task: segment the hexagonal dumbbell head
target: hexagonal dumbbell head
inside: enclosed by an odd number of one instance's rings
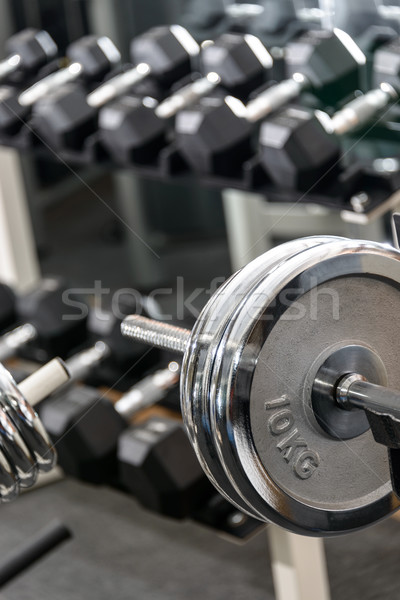
[[[39,412],[43,423],[57,449],[59,464],[68,475],[86,481],[99,484],[112,480],[116,478],[116,450],[118,438],[127,426],[124,420],[114,408],[111,402],[106,398],[101,396],[96,389],[84,386],[75,386],[68,389],[58,396],[50,399],[39,406]]]
[[[116,162],[120,164],[128,164],[134,162],[140,164],[152,162],[166,143],[167,121],[157,117],[154,111],[155,101],[149,98],[143,99],[136,97],[126,96],[101,109],[99,116],[99,125],[103,142],[108,151]]]
[[[388,83],[400,94],[400,38],[397,38],[381,46],[375,53],[373,65],[373,77],[374,85],[379,86],[384,83]]]
[[[38,70],[46,64],[50,60],[56,56],[57,52],[57,46],[48,33],[45,31],[32,28],[28,28],[17,33],[9,38],[5,45],[6,52],[9,56],[18,55],[19,57],[18,69],[27,72],[33,72]]]
[[[4,132],[5,134],[12,135],[18,132],[24,124],[28,116],[29,110],[28,108],[21,105],[18,101],[18,93],[15,88],[8,86],[0,86],[0,131]]]
[[[279,111],[262,123],[259,136],[260,150],[260,158],[264,168],[272,181],[280,187],[305,191],[317,183],[329,171],[330,176],[334,174],[334,168],[339,159],[340,149],[338,142],[324,128],[312,110],[294,107],[288,107]]]
[[[32,324],[36,331],[36,336],[30,347],[39,360],[45,360],[58,354],[64,358],[74,348],[85,341],[87,333],[86,325],[88,312],[86,304],[71,290],[62,278],[47,278],[42,280],[36,289],[17,300],[17,306],[19,322]]]
[[[239,101],[230,97],[225,98],[205,98],[191,108],[182,111],[176,116],[175,131],[177,147],[191,168],[195,171],[202,174],[231,175],[235,176],[245,160],[251,156],[251,146],[250,142],[251,126],[246,120],[241,110],[242,105]]]
[[[170,419],[154,417],[139,425],[128,429],[120,436],[118,447],[118,454],[120,481],[121,485],[136,497],[143,506],[158,513],[177,518],[186,518],[213,493],[212,487],[206,479],[181,423]]]
[[[70,44],[67,51],[68,58],[73,62],[79,63],[82,67],[82,76],[86,79],[99,81],[113,68],[120,62],[121,57],[119,51],[111,40],[105,36],[88,35]]]
[[[360,65],[364,64],[365,58],[361,51],[352,39],[347,34],[340,30],[329,31],[321,30],[310,30],[287,45],[286,58],[287,72],[289,76],[299,72],[308,79],[314,90],[326,104],[332,105],[351,93],[358,88]]]
[[[224,33],[215,42],[204,47],[201,54],[203,69],[205,73],[216,72],[220,78],[222,85],[228,89],[233,95],[243,96],[262,84],[268,71],[272,66],[272,58],[260,40],[251,34],[243,35],[231,33]]]
[[[56,150],[70,149],[79,150],[87,137],[97,129],[97,111],[87,104],[85,91],[79,84],[69,83],[51,92],[34,105],[32,113],[34,121],[34,128],[50,147]]]
[[[132,60],[135,64],[144,63],[149,66],[153,75],[165,85],[169,85],[190,73],[192,65],[191,64],[192,58],[199,54],[199,46],[187,30],[181,26],[175,25],[168,27],[163,26],[151,28],[150,30],[134,38],[131,43],[130,51]]]

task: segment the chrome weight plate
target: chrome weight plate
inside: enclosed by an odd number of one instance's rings
[[[222,359],[220,344],[226,329],[235,319],[235,314],[253,291],[276,266],[305,249],[339,239],[327,237],[306,238],[284,244],[260,256],[230,278],[214,295],[203,310],[191,334],[191,341],[183,362],[183,370],[186,375],[181,381],[182,411],[189,436],[204,469],[215,486],[240,509],[259,519],[265,520],[263,514],[254,509],[236,490],[236,484],[222,467],[219,452],[214,437],[214,415],[211,406],[210,398],[214,396],[216,391],[214,373]]]
[[[343,440],[332,437],[319,424],[312,409],[311,392],[316,375],[329,356],[345,346],[358,345],[377,356],[389,386],[400,390],[400,373],[397,367],[400,344],[400,335],[396,325],[400,307],[400,253],[380,244],[328,238],[325,244],[313,244],[276,263],[254,282],[250,292],[236,307],[219,338],[209,378],[213,383],[207,396],[203,398],[203,419],[210,431],[209,438],[225,474],[218,482],[228,498],[232,487],[252,514],[277,523],[295,532],[311,535],[332,535],[362,527],[383,517],[399,507],[399,501],[392,492],[385,448],[375,443],[369,430],[354,438]],[[201,455],[211,470],[208,454]],[[227,479],[231,487],[224,487]]]

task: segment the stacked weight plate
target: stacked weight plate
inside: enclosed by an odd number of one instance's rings
[[[297,533],[328,536],[360,528],[385,516],[400,505],[392,490],[386,448],[375,443],[370,430],[352,439],[342,440],[329,436],[318,424],[312,407],[311,390],[320,367],[330,355],[340,348],[356,344],[378,354],[387,374],[382,384],[400,390],[400,374],[396,364],[400,348],[400,336],[393,325],[400,311],[400,253],[384,245],[332,237],[313,237],[287,243],[256,259],[228,280],[211,299],[200,316],[192,332],[182,368],[182,410],[190,437],[202,465],[215,486],[240,509],[261,520],[274,522]]]

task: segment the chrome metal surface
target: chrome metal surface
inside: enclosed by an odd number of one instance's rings
[[[135,385],[118,400],[114,407],[119,414],[127,420],[139,411],[158,402],[165,397],[169,389],[175,386],[179,380],[180,368],[177,362],[171,362],[166,369],[161,369],[150,375],[144,378]]]
[[[215,87],[218,86],[221,80],[219,76],[215,73],[210,73],[205,77],[201,78],[183,87],[160,103],[155,110],[156,115],[160,118],[165,119],[173,117],[182,109],[192,104],[197,100],[212,92]]]
[[[10,501],[18,495],[20,488],[31,487],[35,482],[39,472],[47,472],[55,465],[56,453],[37,414],[20,390],[7,370],[0,363],[0,501]],[[25,380],[25,389],[27,396],[37,401],[42,399],[65,382],[68,376],[63,364],[59,359],[55,359],[37,371],[37,373]]]
[[[320,365],[317,372],[315,365],[309,376],[313,379],[312,390],[312,406],[319,425],[325,431],[330,435],[338,439],[350,439],[362,434],[369,429],[369,424],[364,411],[356,410],[343,410],[344,400],[340,402],[341,406],[336,402],[337,392],[337,384],[345,374],[356,373],[372,382],[387,385],[387,375],[385,367],[380,357],[370,348],[357,344],[346,344],[331,352],[330,348],[327,358],[323,355],[319,361]]]
[[[179,353],[184,353],[189,342],[190,336],[190,331],[186,329],[160,322],[137,315],[132,315],[125,318],[121,326],[121,333],[125,336],[142,343]]]
[[[100,363],[111,354],[111,349],[107,344],[101,341],[98,341],[91,347],[75,354],[73,356],[66,360],[66,365],[72,381],[76,381],[81,380],[87,377],[94,366]]]
[[[338,402],[344,405],[348,404],[355,408],[367,410],[377,415],[387,416],[392,418],[397,421],[400,421],[400,391],[374,384],[356,374],[349,374],[340,384],[338,388]]]
[[[21,62],[21,57],[17,54],[15,54],[1,61],[0,62],[0,78],[3,79],[7,76],[15,71],[19,66]]]
[[[37,332],[35,328],[32,324],[27,323],[20,326],[0,337],[0,361],[3,361],[15,355],[17,350],[30,341],[35,339],[37,336]]]
[[[67,83],[75,81],[81,74],[83,67],[78,63],[72,63],[67,67],[50,74],[22,92],[19,96],[18,101],[22,106],[31,106],[36,102],[54,90]]]
[[[106,104],[106,103],[128,91],[132,87],[137,84],[150,74],[151,71],[150,66],[144,63],[140,63],[140,64],[108,80],[104,83],[88,94],[87,99],[88,104],[93,107],[98,108]]]
[[[307,87],[308,83],[307,79],[302,74],[296,74],[296,77],[285,80],[278,84],[274,85],[258,95],[246,105],[246,118],[251,122],[256,122],[262,119],[292,100],[298,97],[303,90]]]
[[[358,97],[347,104],[333,115],[330,122],[331,126],[331,132],[340,135],[347,133],[367,123],[392,102],[396,101],[398,95],[392,86],[384,83],[381,87],[370,91],[363,95]]]
[[[191,333],[184,329],[184,343],[178,343],[176,329],[138,317],[125,319],[124,333],[143,342],[184,351],[181,380],[182,413],[189,436],[204,470],[218,490],[240,509],[262,521],[271,521],[297,533],[316,536],[334,535],[363,527],[387,515],[400,505],[391,488],[386,449],[375,442],[370,430],[363,423],[359,435],[346,441],[330,436],[320,425],[313,411],[312,390],[317,375],[330,357],[336,356],[339,377],[353,371],[353,363],[341,370],[345,347],[358,347],[345,356],[357,355],[357,371],[379,383],[400,389],[400,374],[397,366],[400,338],[393,324],[400,309],[400,253],[383,244],[327,236],[301,239],[278,247],[255,260],[234,275],[220,287],[204,308]],[[336,299],[340,313],[336,319],[334,311]]]

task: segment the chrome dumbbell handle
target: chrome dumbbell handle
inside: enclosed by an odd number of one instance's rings
[[[117,75],[98,87],[87,96],[87,102],[91,107],[98,108],[127,91],[144,79],[149,75],[151,71],[150,66],[145,63],[141,63],[121,74]]]
[[[121,325],[121,331],[123,335],[141,343],[182,354],[184,354],[190,339],[191,334],[190,330],[168,324],[137,315],[130,315],[124,319]]]
[[[0,362],[6,360],[15,355],[16,351],[30,341],[34,340],[37,336],[37,330],[32,324],[26,323],[3,335],[0,339]]]
[[[273,86],[262,92],[255,98],[247,103],[246,108],[246,117],[249,122],[257,122],[291,101],[298,97],[301,93],[308,85],[308,80],[302,74],[298,73],[290,79],[285,80],[278,84]]]
[[[358,97],[347,104],[333,115],[330,121],[330,126],[331,132],[340,135],[347,133],[367,123],[391,103],[397,100],[399,96],[395,89],[390,84],[383,84],[378,88],[370,91],[363,95]]]
[[[66,360],[66,365],[70,374],[70,380],[73,381],[81,380],[87,377],[91,371],[93,367],[100,363],[111,354],[111,349],[104,341],[97,341],[92,347],[82,350]]]
[[[141,380],[128,391],[122,397],[114,406],[116,410],[125,420],[129,420],[133,415],[147,407],[152,406],[164,398],[167,392],[178,383],[180,367],[177,362],[172,361],[166,369],[161,369]]]
[[[167,119],[176,115],[179,111],[195,102],[213,91],[219,84],[221,80],[217,73],[209,73],[208,75],[197,80],[183,87],[167,98],[156,107],[155,112],[158,117]]]
[[[3,79],[16,70],[21,62],[21,58],[19,54],[15,54],[8,57],[0,62],[0,79]]]
[[[18,100],[19,104],[23,106],[31,106],[40,99],[52,91],[61,87],[61,86],[74,81],[79,77],[83,69],[82,64],[74,62],[67,67],[49,75],[36,83],[20,94]]]
[[[99,108],[114,99],[126,92],[132,87],[144,79],[152,73],[152,67],[144,62],[142,62],[123,73],[114,77],[103,84],[90,93],[87,99],[89,105],[96,108]],[[197,43],[187,30],[183,27],[179,25],[170,25],[170,31],[179,42],[187,51],[189,56],[194,57],[199,53],[199,47]]]

